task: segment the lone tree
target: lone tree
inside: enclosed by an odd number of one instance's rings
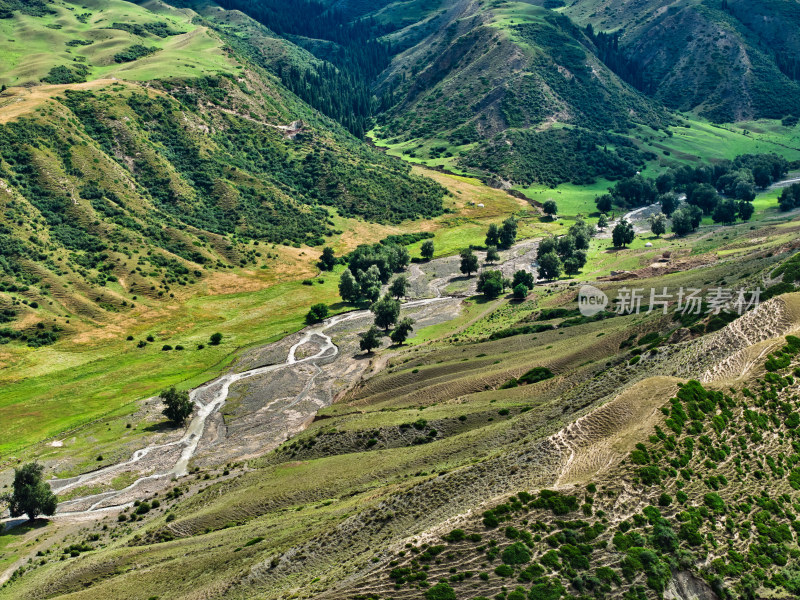
[[[340,278],[339,286],[339,293],[342,299],[346,302],[357,302],[360,297],[360,287],[358,283],[355,279],[350,269],[345,269]]]
[[[558,212],[558,208],[556,202],[553,200],[548,200],[543,203],[543,212],[552,219]]]
[[[373,304],[370,309],[375,315],[375,325],[388,330],[392,325],[396,323],[400,313],[400,302],[391,298],[387,293],[385,296]]]
[[[406,296],[408,287],[408,280],[406,276],[400,275],[395,278],[392,283],[389,289],[390,294],[398,300],[403,297]]]
[[[311,306],[306,318],[307,323],[318,323],[324,320],[328,315],[329,310],[326,304],[322,303],[318,303]]]
[[[423,259],[427,260],[431,260],[434,254],[435,248],[433,241],[427,240],[422,243],[421,248],[421,255]]]
[[[390,337],[393,343],[399,345],[403,345],[413,329],[414,321],[410,318],[406,317],[400,321],[390,335]]]
[[[162,412],[165,416],[178,426],[183,425],[193,411],[194,405],[190,400],[188,391],[177,391],[175,386],[161,392],[160,397],[164,403],[165,407]]]
[[[490,246],[487,248],[486,263],[493,263],[499,261],[500,255],[496,246]]]
[[[658,237],[666,233],[666,226],[667,220],[665,215],[661,213],[653,216],[650,218],[651,232]]]
[[[500,239],[500,230],[497,224],[490,224],[486,235],[485,242],[485,246],[498,246]]]
[[[332,248],[326,246],[324,248],[318,265],[321,270],[332,271],[337,262],[334,252]]]
[[[598,219],[597,228],[601,230],[604,230],[608,225],[608,220],[605,214],[601,214],[599,218]]]
[[[15,470],[12,494],[6,498],[9,504],[9,510],[12,517],[16,517],[26,514],[30,520],[34,520],[40,515],[52,516],[56,511],[58,500],[48,484],[43,479],[44,466],[34,462],[26,464]]]
[[[216,346],[220,344],[223,338],[222,334],[217,332],[217,333],[212,334],[210,337],[210,342],[209,340],[210,345]]]
[[[460,266],[460,271],[468,277],[478,270],[478,258],[470,248],[461,251],[460,255],[461,259]]]
[[[373,324],[368,331],[360,335],[360,349],[368,353],[372,353],[373,349],[378,348],[380,345],[381,334],[379,329]]]
[[[612,229],[612,240],[615,247],[621,247],[623,248],[632,243],[635,237],[635,232],[633,227],[627,220],[623,219]]]

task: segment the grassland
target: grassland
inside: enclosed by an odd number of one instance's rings
[[[46,586],[55,597],[68,593],[79,599],[124,593],[137,599],[166,594],[181,597],[222,586],[231,597],[337,597],[338,582],[364,576],[355,586],[361,591],[386,580],[385,565],[412,539],[432,541],[448,532],[438,528],[446,519],[474,511],[486,500],[551,484],[565,463],[570,447],[588,443],[598,461],[577,459],[567,474],[584,486],[601,461],[631,449],[650,420],[622,430],[600,418],[583,420],[582,431],[567,425],[617,394],[620,388],[635,384],[634,399],[652,392],[650,412],[667,399],[652,377],[676,369],[681,376],[698,373],[720,359],[712,340],[694,333],[694,341],[684,345],[665,342],[681,323],[659,313],[631,315],[497,340],[486,340],[496,330],[531,323],[543,307],[574,307],[575,288],[564,282],[538,288],[527,302],[469,300],[459,318],[421,331],[407,348],[389,350],[384,370],[323,411],[308,429],[273,452],[242,465],[211,466],[176,483],[183,490],[179,500],[171,494],[140,523],[117,523],[111,518],[71,533],[62,543],[53,530],[37,534],[49,551],[35,567],[1,590],[0,597],[17,598]],[[707,287],[711,282],[756,282],[786,255],[771,257],[764,252],[772,242],[754,239],[748,257],[729,262],[713,259],[707,266],[636,281],[637,288],[652,285]],[[694,242],[711,256],[764,234],[743,227],[697,233]],[[502,385],[535,366],[547,366],[556,376],[536,384],[501,389]],[[92,549],[78,556],[54,561],[69,544],[86,539]],[[34,548],[32,531],[7,552],[15,559]],[[659,333],[656,353],[637,343],[647,334]],[[621,435],[611,454],[604,441],[611,430]],[[424,590],[403,588],[402,598],[423,598]],[[644,250],[638,246],[619,254],[637,258]],[[491,574],[486,589],[506,581]],[[598,495],[596,505],[612,516],[613,512]],[[630,282],[609,282],[609,292]],[[563,428],[564,436],[544,440]],[[182,577],[166,577],[178,567]],[[641,356],[641,363],[629,364],[633,356]],[[562,318],[544,321],[558,326]]]
[[[40,82],[53,67],[83,65],[88,68],[87,79],[114,78],[143,81],[160,78],[167,74],[177,77],[190,77],[221,72],[235,73],[239,65],[222,51],[223,43],[206,28],[192,23],[192,13],[161,4],[156,10],[121,0],[81,2],[52,4],[53,15],[35,16],[16,13],[12,19],[0,19],[0,82],[10,87]],[[172,31],[182,33],[162,38],[152,34],[143,36],[110,27],[116,23],[136,24],[165,22]],[[124,64],[116,63],[113,57],[136,43],[158,49],[152,56]],[[87,45],[68,46],[72,40],[92,42]]]

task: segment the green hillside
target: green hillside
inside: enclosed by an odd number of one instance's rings
[[[211,334],[204,327],[221,327],[238,301],[185,310],[191,300],[247,291],[261,293],[246,302],[264,302],[276,319],[262,330],[242,326],[244,344],[298,328],[313,292],[297,292],[300,280],[317,274],[314,260],[325,244],[352,246],[342,235],[372,222],[369,238],[374,241],[406,222],[443,215],[444,188],[356,140],[338,124],[307,106],[247,55],[238,53],[216,32],[199,24],[196,13],[158,3],[47,3],[38,8],[21,4],[0,20],[0,42],[15,52],[1,52],[0,81],[7,87],[0,95],[0,307],[2,313],[3,385],[16,384],[12,393],[3,393],[0,409],[18,433],[3,436],[0,446],[15,448],[126,404],[163,377],[174,382],[195,376],[225,360],[235,345],[160,363],[157,354],[137,345],[157,330],[181,331],[194,348]],[[53,403],[76,397],[73,412],[31,410],[31,403],[46,398]],[[27,51],[11,33],[28,36],[34,48],[58,45],[60,53]],[[292,306],[280,301],[279,285],[289,283],[301,301]],[[156,50],[118,62],[114,57],[138,45]],[[108,373],[112,363],[129,375]],[[63,392],[52,392],[57,379]],[[42,378],[27,377],[33,368]]]
[[[781,600],[800,597],[800,6],[790,0],[0,0],[0,600],[246,600]],[[21,465],[41,464],[44,481],[24,481]]]
[[[726,122],[760,118],[782,118],[788,115],[800,116],[797,61],[800,54],[800,41],[797,36],[800,11],[795,2],[770,1],[710,0],[683,2],[637,2],[635,6],[623,1],[600,2],[593,0],[579,0],[562,9],[581,25],[591,24],[596,32],[617,33],[620,40],[604,39],[603,58],[626,80],[671,108],[687,111],[692,110],[717,122]]]
[[[478,297],[468,301],[466,318],[448,323],[409,348],[391,351],[384,370],[323,411],[309,428],[274,451],[245,463],[203,466],[165,495],[139,497],[149,508],[124,510],[125,520],[108,518],[72,532],[63,542],[50,531],[38,531],[42,556],[17,572],[0,597],[191,597],[198,593],[236,598],[457,598],[660,598],[667,586],[691,585],[718,598],[795,589],[796,530],[796,401],[794,395],[797,340],[783,336],[800,325],[797,293],[783,296],[725,328],[711,314],[690,318],[672,311],[584,320],[576,313],[575,290],[566,283],[541,288],[525,302],[504,301],[489,307]],[[777,251],[783,241],[752,238],[744,226],[720,235],[714,251],[750,249],[739,257],[640,281],[636,285],[703,286],[705,282],[749,286],[770,274],[778,279],[797,258]],[[611,295],[628,284],[614,281],[599,284]],[[536,369],[550,373],[527,384],[525,374]],[[234,408],[228,416],[231,428],[244,415]],[[343,331],[337,342],[348,348],[353,338]],[[541,324],[538,334],[522,327]],[[689,380],[704,377],[704,387]]]

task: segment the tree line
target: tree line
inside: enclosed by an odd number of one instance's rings
[[[788,173],[789,164],[784,158],[774,154],[748,154],[714,164],[694,167],[686,165],[670,169],[654,178],[646,178],[640,174],[620,180],[607,193],[595,199],[598,210],[605,215],[615,207],[632,208],[657,203],[661,205],[663,214],[672,219],[673,233],[683,236],[697,229],[704,215],[710,215],[715,223],[731,224],[739,220],[748,221],[754,213],[753,201],[758,190],[763,190],[784,177]],[[788,210],[793,204],[793,192],[790,200],[778,201],[783,210]],[[664,223],[658,221],[653,224],[656,235],[663,233]],[[685,203],[681,204],[681,195],[685,196]]]
[[[358,137],[363,137],[369,119],[377,108],[377,102],[371,91],[371,83],[390,63],[392,48],[378,38],[393,30],[393,26],[379,23],[370,17],[351,21],[343,11],[320,2],[308,0],[293,3],[290,11],[284,2],[277,0],[221,0],[219,4],[228,10],[240,10],[276,33],[290,39],[316,56],[322,62],[304,67],[279,65],[275,71],[284,85],[306,102],[321,112],[338,121]],[[319,45],[312,40],[322,40],[332,43]]]

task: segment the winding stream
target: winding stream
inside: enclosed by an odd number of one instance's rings
[[[140,477],[124,488],[62,501],[56,516],[76,516],[122,509],[133,505],[132,501],[115,503],[114,499],[124,495],[143,483],[151,480],[179,478],[188,474],[188,464],[195,455],[206,428],[207,420],[222,407],[227,399],[231,385],[244,379],[267,374],[295,365],[306,363],[313,365],[316,370],[302,390],[284,410],[298,403],[312,387],[315,379],[324,369],[317,363],[335,358],[340,350],[325,331],[343,322],[365,317],[371,314],[365,309],[335,316],[325,320],[319,325],[307,328],[300,339],[290,348],[285,362],[256,368],[242,372],[225,374],[192,390],[189,397],[199,408],[195,413],[183,436],[178,440],[163,444],[152,445],[135,451],[129,460],[71,478],[49,480],[51,488],[59,494],[135,464],[154,452],[180,448],[180,454],[170,468],[155,474]],[[320,343],[320,348],[314,355],[298,359],[297,352],[300,347],[311,342]],[[402,305],[405,309],[419,307],[450,298],[442,297],[410,301]],[[70,510],[70,506],[91,502],[88,508],[81,510]]]

